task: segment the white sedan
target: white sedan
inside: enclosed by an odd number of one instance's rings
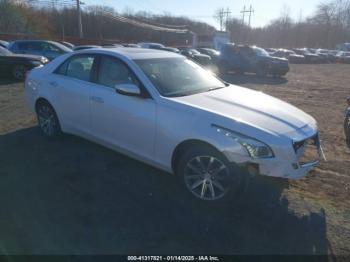
[[[63,55],[44,67],[33,70],[28,74],[25,84],[25,92],[28,105],[37,115],[40,128],[46,137],[58,137],[62,132],[80,136],[118,151],[178,176],[182,179],[187,189],[195,196],[204,200],[216,200],[226,196],[228,192],[238,193],[247,177],[254,175],[262,175],[295,179],[303,177],[318,163],[321,149],[316,122],[312,117],[291,105],[268,95],[242,87],[227,84],[193,62],[178,54],[150,49],[117,48],[115,49],[92,49]]]

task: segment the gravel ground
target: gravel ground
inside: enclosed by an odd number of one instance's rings
[[[68,136],[59,141],[49,141],[41,136],[37,127],[35,117],[26,110],[23,97],[23,84],[5,79],[0,80],[0,239],[0,253],[5,254],[160,254],[178,253],[190,254],[330,254],[324,261],[333,261],[335,256],[350,255],[350,152],[345,144],[342,126],[345,98],[349,95],[350,65],[291,65],[291,71],[286,78],[278,79],[231,75],[224,77],[227,81],[271,94],[289,102],[314,116],[318,122],[323,146],[327,159],[304,179],[297,181],[263,178],[256,178],[240,202],[203,203],[191,198],[182,188],[176,178],[139,162],[79,138]]]

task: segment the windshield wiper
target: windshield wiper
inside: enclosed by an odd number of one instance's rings
[[[224,88],[224,86],[220,86],[222,87],[213,87],[208,89],[208,92],[213,91],[215,90]]]

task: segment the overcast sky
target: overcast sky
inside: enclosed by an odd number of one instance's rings
[[[266,25],[272,18],[277,18],[286,4],[289,7],[291,16],[297,20],[300,16],[305,17],[312,14],[320,0],[294,0],[290,1],[282,0],[250,0],[248,1],[242,0],[163,0],[82,0],[88,5],[105,5],[112,6],[118,11],[123,11],[128,7],[135,11],[150,11],[159,14],[166,12],[168,12],[174,15],[182,15],[214,25],[218,28],[218,23],[214,20],[213,15],[215,10],[220,7],[229,7],[231,11],[231,16],[242,19],[241,11],[245,5],[248,9],[251,4],[255,12],[252,15],[251,22],[252,26],[256,27]],[[246,22],[248,22],[248,18],[246,15]]]

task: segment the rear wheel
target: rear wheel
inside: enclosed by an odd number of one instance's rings
[[[18,80],[24,80],[27,69],[24,65],[17,65],[13,68],[12,73],[14,78]]]
[[[62,134],[58,118],[53,108],[48,102],[44,101],[40,101],[37,106],[37,115],[39,126],[42,132],[46,137],[53,138],[60,136]]]
[[[242,175],[234,171],[231,165],[222,154],[213,149],[208,147],[199,147],[197,148],[193,148],[187,151],[181,158],[178,165],[177,174],[181,176],[186,187],[189,192],[196,197],[202,200],[212,201],[227,198],[228,195],[241,193],[244,187],[242,184]]]

